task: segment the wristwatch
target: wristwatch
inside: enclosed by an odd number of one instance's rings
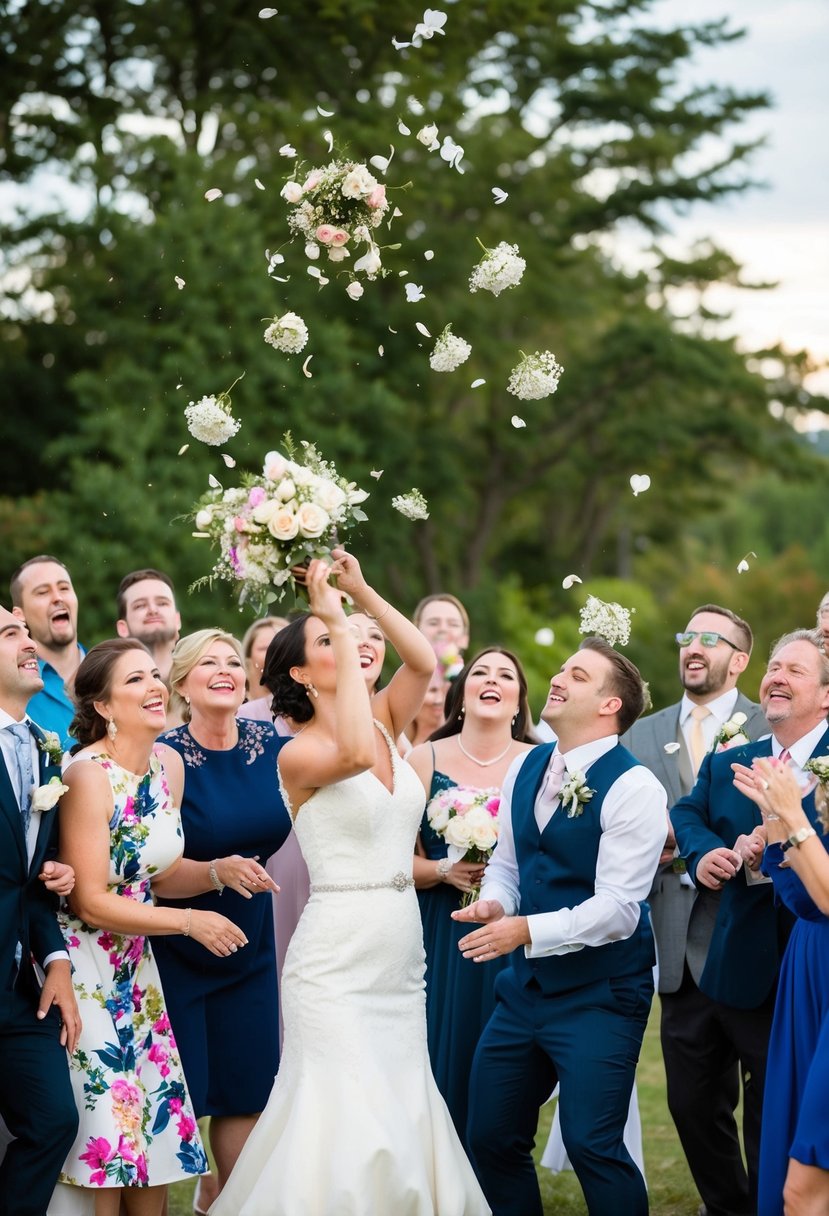
[[[798,847],[808,838],[817,834],[814,828],[810,826],[804,826],[789,836],[788,840],[782,845],[782,851],[784,852],[793,847]]]
[[[451,869],[453,864],[449,857],[445,857],[438,860],[437,865],[437,873],[440,881],[445,881]]]

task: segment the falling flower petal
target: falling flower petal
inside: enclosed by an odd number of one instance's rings
[[[278,151],[281,156],[293,158],[297,155],[296,149],[288,142],[280,147]]]
[[[304,375],[308,378],[312,378],[312,373],[308,369],[308,365],[310,361],[313,357],[313,355],[309,355],[306,359],[302,366],[302,370]]]
[[[582,580],[578,575],[572,574],[565,577],[562,582],[563,589],[567,590],[571,589],[573,585],[582,583]]]
[[[505,202],[509,196],[503,189],[493,186],[492,191],[495,205],[499,205]]]
[[[407,136],[411,134],[410,128],[400,119],[398,122],[398,130],[401,135]]]
[[[317,266],[309,266],[307,269],[307,273],[318,280],[321,286],[325,285],[330,281]]]
[[[325,117],[330,117],[334,115],[335,111],[328,111],[317,104],[317,111],[320,116]]]
[[[211,188],[205,192],[204,197],[206,201],[210,202],[214,201],[223,196],[223,191],[218,188]]]
[[[222,458],[225,464],[229,468],[234,468],[236,465],[236,461],[233,457],[226,453],[222,453]]]
[[[370,476],[378,481],[382,475],[384,470],[370,470]]]
[[[425,260],[430,261],[434,258],[434,251],[430,249],[425,251],[423,255]]]
[[[471,383],[470,387],[474,389],[483,385],[487,382],[484,378],[478,378]]]
[[[378,346],[378,353],[382,358],[384,355],[384,347],[382,344]]]
[[[756,553],[750,550],[740,561],[737,566],[737,573],[743,573],[748,571],[750,567],[749,566],[748,558],[752,557],[756,559]]]
[[[222,487],[220,482],[215,477],[213,474],[208,474],[208,483],[211,489],[221,489]]]
[[[546,646],[550,646],[554,643],[555,637],[553,629],[548,627],[543,627],[536,631],[534,638],[535,642],[539,645]]]
[[[186,284],[184,279],[177,275],[175,277],[175,282],[179,290],[182,290]]]
[[[181,382],[176,385],[176,389],[180,389],[183,387],[183,383]]]
[[[426,337],[431,338],[431,334],[426,325],[419,321],[414,324],[418,331]]]
[[[388,328],[389,332],[393,334],[397,334],[398,331],[389,326]]]
[[[264,8],[259,11],[258,15],[260,19],[269,19],[277,15],[278,10],[274,8]]]
[[[517,415],[513,415],[511,419],[511,423],[514,428],[519,429],[527,427],[526,421]]]
[[[423,299],[425,294],[422,289],[422,286],[412,283],[406,283],[405,287],[407,302],[417,302]]]
[[[464,172],[460,165],[460,162],[464,154],[464,148],[457,144],[451,136],[445,136],[440,151],[441,158],[445,160],[460,173]]]
[[[635,497],[648,490],[651,484],[651,479],[649,475],[645,474],[635,474],[630,477],[630,485]]]
[[[673,754],[680,750],[680,743],[675,741],[670,741],[664,745],[663,750],[668,754]]]
[[[328,147],[328,152],[330,153],[333,151],[334,143],[332,132],[327,129],[323,133],[323,135],[326,140]]]
[[[255,178],[254,180],[257,188],[264,191],[265,187],[259,178]]]
[[[185,443],[178,451],[178,456],[183,455],[189,448],[189,443]]]
[[[407,48],[413,45],[411,42],[405,42],[399,41],[396,37],[392,37],[392,43],[393,47],[398,50]]]
[[[390,144],[390,152],[388,157],[385,157],[378,155],[371,157],[369,163],[374,167],[378,169],[381,173],[385,173],[394,154],[394,146]]]

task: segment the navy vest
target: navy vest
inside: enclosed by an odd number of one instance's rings
[[[619,744],[591,764],[586,773],[587,786],[595,792],[591,800],[581,806],[581,813],[569,819],[564,805],[560,806],[540,834],[533,808],[555,744],[537,746],[527,755],[516,780],[512,800],[512,823],[519,874],[521,897],[518,915],[527,916],[574,907],[594,895],[596,866],[602,830],[600,820],[602,805],[608,790],[623,773],[639,764],[635,757]],[[564,992],[602,979],[640,973],[654,966],[655,956],[647,903],[641,903],[638,927],[629,938],[558,955],[528,960],[522,947],[513,952],[513,964],[519,981],[524,987],[535,980],[545,994]]]

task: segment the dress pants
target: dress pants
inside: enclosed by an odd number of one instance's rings
[[[693,1178],[709,1216],[749,1216],[756,1211],[760,1131],[767,1051],[774,1007],[774,992],[757,1009],[739,1009],[716,1002],[698,988],[686,966],[682,984],[676,993],[662,994],[661,1039],[666,1074],[668,1104]],[[743,1083],[743,1131],[747,1168],[743,1163],[734,1112],[738,1102],[740,1076]]]
[[[42,1021],[37,1019],[35,1001],[12,991],[0,993],[0,1110],[10,1131],[16,1138],[9,1146],[0,1169],[0,1216],[45,1216],[58,1176],[77,1133],[78,1115],[71,1087],[66,1050],[59,1043],[60,1023],[57,1011],[52,1009]]]
[[[568,992],[545,996],[535,983],[521,988],[511,966],[497,978],[497,1005],[481,1037],[472,1066],[468,1141],[473,1164],[494,1216],[542,1216],[542,1204],[532,1153],[540,1108],[558,1081],[562,1137],[592,1216],[644,1216],[649,1211],[645,1183],[624,1144],[623,1135],[636,1068],[653,993],[652,971],[626,977],[600,980]]]

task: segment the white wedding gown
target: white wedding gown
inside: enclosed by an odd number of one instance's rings
[[[394,793],[368,772],[319,790],[302,806],[294,827],[311,876],[311,895],[290,944],[282,976],[284,1051],[269,1100],[210,1216],[442,1216],[488,1216],[488,1208],[431,1073],[426,1042],[424,971],[425,965],[419,910],[411,879],[414,844],[423,809],[423,788],[411,767],[399,757],[386,731],[378,724],[391,750],[394,772]]]

